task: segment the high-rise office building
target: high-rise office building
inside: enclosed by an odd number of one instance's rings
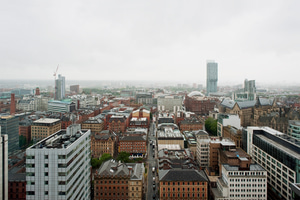
[[[217,92],[217,88],[218,74],[218,64],[216,62],[212,61],[207,61],[207,85],[206,83],[207,89],[207,94],[208,96],[210,92],[211,93]]]
[[[19,150],[19,118],[15,116],[9,115],[0,115],[0,121],[1,133],[4,134],[8,135],[8,154],[10,155],[17,150]]]
[[[56,79],[55,92],[55,99],[58,100],[64,99],[65,95],[65,77],[60,74],[58,75],[58,79]]]
[[[90,130],[82,130],[79,124],[71,125],[65,130],[61,130],[40,141],[26,150],[26,199],[32,200],[33,199],[49,199],[53,200],[64,199],[77,199],[86,200],[90,199],[90,172],[91,174],[90,155],[91,151],[90,144]]]
[[[6,135],[1,135],[1,127],[0,129],[0,152],[0,188],[0,200],[7,200],[8,198],[8,136]]]

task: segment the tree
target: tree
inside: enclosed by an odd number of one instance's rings
[[[99,168],[103,162],[107,161],[108,160],[112,159],[112,156],[110,154],[104,153],[99,159],[97,158],[92,158],[91,161],[92,168]]]
[[[123,151],[122,153],[121,151],[117,157],[117,160],[122,162],[125,163],[126,163],[130,162],[129,155],[130,157],[130,153],[125,152]]]
[[[205,124],[205,128],[207,132],[214,136],[217,136],[217,120],[214,119],[210,117],[206,119]]]
[[[19,138],[19,147],[22,147],[26,145],[27,144],[26,137],[22,135],[20,135]]]

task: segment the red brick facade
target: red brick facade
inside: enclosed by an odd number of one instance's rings
[[[197,114],[206,115],[210,113],[208,112],[214,110],[214,108],[217,104],[217,103],[216,99],[212,99],[204,97],[199,99],[196,97],[190,97],[187,95],[186,94],[184,103],[187,111],[193,112]]]

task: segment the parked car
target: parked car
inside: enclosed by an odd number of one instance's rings
[[[152,167],[152,171],[154,174],[155,170],[155,167]]]

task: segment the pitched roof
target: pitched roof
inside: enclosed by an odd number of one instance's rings
[[[248,108],[253,107],[255,106],[256,102],[254,99],[253,101],[249,101],[237,102],[238,105],[240,109]]]
[[[159,173],[160,181],[194,181],[207,182],[208,180],[203,171],[199,171],[192,169],[172,169],[168,170],[160,170]]]

